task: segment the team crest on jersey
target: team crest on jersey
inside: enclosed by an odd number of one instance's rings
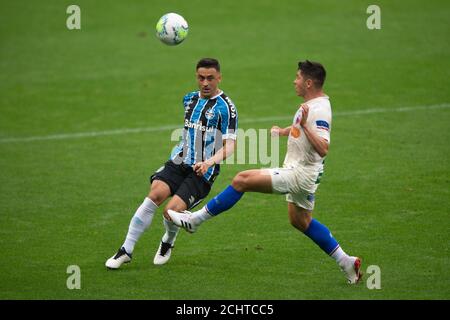
[[[209,120],[213,119],[215,114],[213,110],[211,109],[210,109],[206,111],[205,116],[205,117]]]

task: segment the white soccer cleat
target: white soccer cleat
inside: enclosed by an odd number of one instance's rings
[[[192,217],[190,212],[189,211],[185,211],[182,213],[171,210],[167,211],[171,219],[174,224],[185,229],[187,231],[191,233],[193,233],[197,230],[198,224],[197,224],[192,221]]]
[[[157,251],[154,257],[153,263],[156,265],[162,265],[166,263],[170,259],[171,253],[171,252],[174,247],[172,244],[163,242],[161,240],[161,242]]]
[[[127,253],[123,247],[121,247],[115,255],[106,261],[105,266],[110,269],[118,269],[124,263],[128,263],[132,260],[132,255]]]
[[[341,269],[345,274],[349,284],[355,284],[362,278],[362,274],[360,270],[361,268],[361,259],[357,257],[350,256],[344,260],[342,266],[341,264]]]

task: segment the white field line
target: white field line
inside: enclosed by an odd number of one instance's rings
[[[180,128],[180,125],[167,125],[163,126],[157,126],[141,128],[126,128],[102,131],[82,132],[77,133],[57,134],[41,136],[18,137],[2,138],[0,140],[0,144],[30,142],[52,140],[63,140],[81,138],[116,135],[120,135],[132,133],[153,132],[168,131]],[[338,112],[334,112],[332,117],[351,116],[382,113],[399,112],[406,112],[439,109],[450,108],[450,103],[441,103],[443,104],[392,108],[376,108]],[[291,120],[293,116],[275,116],[271,117],[263,117],[239,120],[240,124],[258,123],[282,120]]]

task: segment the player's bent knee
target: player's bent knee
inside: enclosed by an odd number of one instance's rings
[[[312,218],[309,214],[294,214],[290,213],[289,215],[289,219],[292,226],[302,232],[305,232],[308,228]]]
[[[292,226],[302,232],[305,232],[306,228],[304,228],[304,225],[297,219],[295,219],[290,216],[289,219],[290,217],[290,222]]]
[[[150,192],[148,196],[148,198],[152,200],[157,206],[159,206],[165,201],[165,197],[159,193],[155,192]]]
[[[233,179],[231,184],[235,190],[236,189],[239,192],[244,192],[246,191],[247,183],[247,179],[248,179],[246,175],[242,173],[238,173]]]

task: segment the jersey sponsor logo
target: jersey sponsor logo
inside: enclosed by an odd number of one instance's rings
[[[190,128],[194,128],[192,129],[199,130],[205,132],[212,132],[214,131],[214,127],[212,126],[208,126],[210,127],[205,126],[200,123],[194,123],[190,121],[187,119],[185,119],[185,127]]]
[[[230,109],[231,111],[231,118],[235,118],[236,116],[236,109],[233,104]]]
[[[236,116],[236,110],[235,106],[229,97],[225,97],[225,99],[230,106],[231,116],[231,118],[235,118]]]
[[[327,122],[323,120],[317,120],[316,123],[317,128],[320,129],[324,130],[329,131],[329,126],[328,122]]]

